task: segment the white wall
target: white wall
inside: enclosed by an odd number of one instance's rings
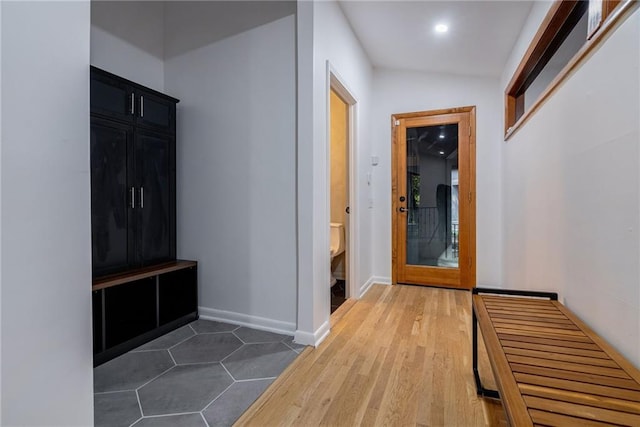
[[[391,280],[391,114],[402,113],[476,105],[476,224],[477,250],[476,269],[478,286],[498,286],[502,283],[501,274],[501,183],[500,178],[501,132],[501,99],[498,95],[498,78],[470,77],[430,73],[376,69],[373,78],[373,114],[372,118],[373,154],[380,157],[380,165],[374,169],[374,179],[373,256],[374,275]]]
[[[293,333],[296,321],[296,213],[295,81],[295,18],[291,16],[168,59],[165,64],[165,89],[179,98],[177,160],[178,257],[199,260],[199,283],[201,315],[246,323],[263,328]]]
[[[0,423],[2,419],[2,402],[1,398],[2,394],[2,319],[2,273],[1,275],[2,267],[2,205],[1,189],[2,187],[2,109],[2,63],[2,36],[3,32],[2,27],[2,5],[0,2]]]
[[[558,290],[567,306],[638,366],[640,366],[640,294],[639,251],[640,157],[638,143],[640,136],[640,14],[637,10],[546,102],[503,146],[503,191],[504,285],[513,288]],[[503,76],[505,85],[538,25],[526,27]],[[539,23],[542,12],[535,15],[530,18]]]
[[[327,60],[356,100],[356,119],[355,164],[352,172],[355,177],[355,201],[351,206],[351,223],[357,239],[354,243],[359,269],[356,273],[356,286],[359,290],[371,279],[371,211],[367,208],[366,173],[371,170],[368,164],[370,157],[369,107],[371,100],[371,66],[359,42],[353,33],[337,2],[314,2],[311,10],[306,9],[305,2],[299,2],[298,36],[313,27],[313,88],[312,101],[308,104],[303,103],[309,98],[303,98],[299,111],[298,124],[302,129],[298,143],[298,164],[299,262],[302,268],[299,275],[298,304],[298,331],[295,338],[301,342],[318,343],[329,330],[330,299],[329,212],[329,144],[327,128],[328,122],[329,82],[327,76]],[[302,34],[301,40],[309,43],[309,34]],[[301,72],[310,72],[309,68],[300,67]],[[310,113],[313,117],[311,121],[307,120]]]
[[[164,6],[162,2],[146,1],[91,1],[91,64],[98,67],[143,85],[159,91],[164,91]]]
[[[2,138],[1,173],[2,235],[1,239],[2,321],[2,426],[85,426],[93,424],[91,309],[91,273],[89,147],[89,35],[90,31],[89,2],[2,2]]]

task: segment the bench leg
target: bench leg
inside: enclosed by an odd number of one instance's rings
[[[478,370],[478,336],[477,319],[476,314],[474,309],[472,309],[472,351],[473,369],[476,386],[477,390],[477,394],[482,397],[500,399],[499,393],[495,390],[492,390],[484,388],[481,381]]]

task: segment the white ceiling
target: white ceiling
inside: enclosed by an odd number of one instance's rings
[[[374,67],[483,76],[500,76],[510,53],[532,7],[534,1],[374,1],[340,0],[340,6],[368,55]],[[444,34],[436,34],[433,27],[441,21],[449,25],[449,31]]]

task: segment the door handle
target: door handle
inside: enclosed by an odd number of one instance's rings
[[[130,204],[130,206],[132,209],[135,208],[135,192],[134,187],[131,187],[130,192],[131,199]]]
[[[404,207],[400,207],[399,210],[399,212],[403,213],[407,211],[408,210]]]
[[[140,208],[144,208],[144,188],[142,187],[140,187]]]
[[[132,91],[130,98],[130,114],[133,115],[135,114],[135,97],[133,92]]]
[[[144,116],[144,97],[142,96],[140,96],[140,117],[143,118]]]
[[[345,210],[346,214],[350,214],[350,208],[348,205]]]

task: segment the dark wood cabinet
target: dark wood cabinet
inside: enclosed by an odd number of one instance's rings
[[[136,183],[132,172],[134,167],[133,158],[134,135],[133,128],[129,125],[92,117],[90,136],[91,170],[92,256],[94,277],[124,270],[135,264],[135,235],[130,231],[135,230],[135,219],[132,196],[128,197]]]
[[[140,113],[136,115],[136,125],[156,130],[160,130],[168,132],[175,132],[175,100],[164,96],[160,96],[150,91],[144,91],[138,90],[135,94],[138,102],[138,106]]]
[[[104,289],[105,348],[110,348],[150,331],[157,327],[156,310],[156,285],[154,276],[121,285]]]
[[[93,288],[93,310],[94,362],[96,366],[198,318],[197,293],[197,265],[195,261],[176,260],[158,265],[131,270],[125,273],[110,275],[94,281]]]
[[[91,67],[91,88],[90,93],[91,99],[90,103],[91,113],[105,117],[162,132],[175,132],[176,110],[175,106],[178,100],[158,92],[94,67]]]
[[[176,250],[175,209],[175,138],[171,135],[139,130],[136,136],[135,152],[136,164],[136,184],[133,188],[138,192],[134,196],[137,202],[135,211],[136,215],[136,264],[144,266],[175,259]]]
[[[92,324],[93,338],[93,353],[96,354],[102,351],[104,347],[103,336],[103,319],[102,312],[103,314],[102,301],[102,291],[92,291],[92,306],[93,320]]]
[[[93,300],[94,365],[97,365],[197,318],[197,270],[195,261],[176,261],[176,106],[178,100],[91,66],[91,101],[90,130]]]
[[[136,103],[135,88],[133,84],[121,78],[91,66],[90,103],[91,114],[97,114],[108,118],[131,123],[135,121]]]
[[[91,68],[91,156],[93,275],[97,277],[176,259],[175,202],[175,120],[177,99],[159,93],[96,68]]]
[[[159,295],[159,325],[164,325],[188,315],[194,311],[194,307],[197,307],[197,287],[184,284],[197,283],[197,272],[196,268],[189,268],[174,271],[159,276],[159,285],[158,289]]]

